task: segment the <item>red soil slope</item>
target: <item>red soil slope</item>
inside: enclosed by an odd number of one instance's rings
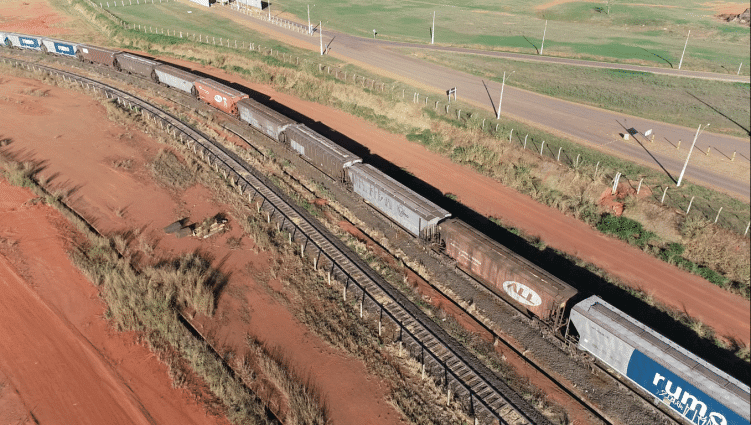
[[[193,222],[232,209],[213,200],[210,192],[199,184],[177,194],[159,186],[152,180],[148,162],[164,147],[142,133],[113,123],[107,119],[103,106],[86,96],[72,91],[44,85],[34,80],[5,77],[0,88],[0,116],[15,116],[17,125],[0,129],[0,137],[9,137],[13,141],[6,149],[26,159],[43,162],[46,167],[40,177],[48,179],[50,188],[72,193],[65,200],[103,233],[138,229],[140,239],[154,246],[155,256],[167,258],[186,252],[202,252],[212,257],[216,266],[231,278],[222,294],[214,319],[196,318],[218,347],[232,349],[237,356],[242,355],[246,333],[253,335],[284,353],[293,370],[304,378],[308,376],[324,397],[334,424],[366,423],[395,424],[401,422],[401,415],[385,400],[389,388],[369,374],[361,361],[349,357],[312,334],[294,318],[274,293],[284,292],[284,284],[274,279],[266,286],[256,283],[248,267],[263,271],[268,270],[270,258],[266,253],[255,254],[252,250],[253,242],[245,238],[240,249],[231,249],[228,237],[242,237],[240,226],[230,221],[229,233],[203,240],[165,235],[161,228],[178,218],[187,217]],[[44,97],[25,94],[35,89],[48,92]]]
[[[97,296],[97,290],[68,260],[65,248],[75,233],[52,207],[28,202],[35,196],[27,190],[11,186],[7,181],[0,179],[0,315],[0,374],[4,374],[9,385],[0,394],[0,407],[8,406],[0,416],[4,423],[16,423],[32,415],[38,423],[51,424],[151,424],[190,424],[227,423],[206,413],[192,398],[186,390],[172,388],[165,367],[143,346],[136,344],[132,334],[113,332],[103,317],[104,306]],[[23,409],[13,405],[14,394],[22,401]]]

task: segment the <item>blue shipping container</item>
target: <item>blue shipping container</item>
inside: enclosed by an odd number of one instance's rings
[[[692,422],[698,425],[748,425],[749,422],[717,401],[645,355],[638,350],[634,350],[628,365],[627,376],[636,383]]]

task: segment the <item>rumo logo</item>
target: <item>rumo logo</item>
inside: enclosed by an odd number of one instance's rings
[[[537,306],[541,304],[542,300],[538,294],[530,288],[523,284],[513,281],[507,281],[503,283],[503,290],[514,299],[522,304],[530,306]]]
[[[655,373],[652,384],[657,387],[662,383],[665,387],[657,391],[657,395],[662,398],[672,407],[694,423],[705,425],[728,425],[728,421],[723,414],[716,412],[709,412],[708,405],[696,398],[698,397],[691,394],[659,373]],[[697,396],[702,397],[701,393]]]

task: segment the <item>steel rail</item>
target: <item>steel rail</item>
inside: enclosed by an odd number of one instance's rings
[[[508,416],[516,416],[512,423],[549,424],[548,420],[503,382],[408,299],[389,284],[337,238],[263,176],[231,151],[163,110],[133,95],[101,82],[70,72],[3,56],[2,61],[31,70],[60,75],[64,80],[78,82],[82,88],[98,91],[123,106],[139,111],[143,117],[160,123],[171,134],[223,174],[240,193],[247,193],[250,204],[256,203],[259,212],[263,209],[267,215],[267,221],[279,214],[279,229],[289,231],[290,240],[301,240],[301,254],[309,250],[309,243],[313,244],[314,265],[317,269],[322,256],[329,265],[328,276],[343,281],[345,301],[351,283],[355,284],[354,292],[360,299],[361,316],[367,300],[373,305],[370,309],[379,312],[379,330],[384,317],[399,327],[399,340],[422,364],[423,372],[430,372],[447,391],[447,402],[452,400],[452,394],[460,399],[468,398],[469,403],[464,403],[475,419],[488,417],[508,425]]]

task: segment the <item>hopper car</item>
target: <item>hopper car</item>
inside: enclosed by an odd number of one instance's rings
[[[749,388],[733,378],[597,297],[591,297],[575,304],[576,289],[508,249],[395,180],[335,143],[305,126],[252,99],[246,94],[210,79],[135,55],[84,44],[76,44],[26,35],[0,32],[0,46],[37,50],[51,51],[48,43],[66,43],[73,46],[79,60],[105,65],[121,72],[129,72],[192,95],[219,110],[234,115],[250,126],[293,149],[308,162],[333,179],[347,184],[353,192],[416,238],[433,241],[461,268],[490,290],[529,314],[555,326],[565,323],[579,335],[578,348],[585,351],[675,410],[689,423],[700,425],[749,424]],[[70,57],[69,51],[54,51]]]

